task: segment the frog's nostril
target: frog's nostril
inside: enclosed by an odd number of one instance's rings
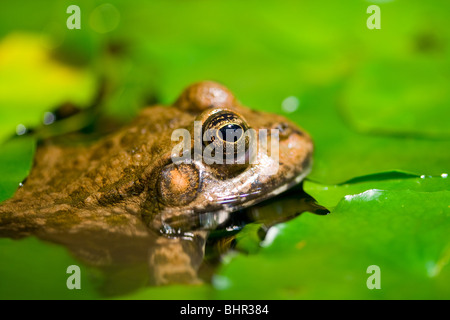
[[[278,123],[271,127],[273,128],[271,129],[275,129],[279,131],[279,135],[280,139],[284,139],[288,137],[293,131],[291,127],[288,123],[284,122],[279,122],[281,123]]]

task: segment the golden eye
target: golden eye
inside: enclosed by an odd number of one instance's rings
[[[204,138],[202,143],[206,146],[213,144],[215,150],[222,150],[224,159],[228,157],[237,159],[239,150],[238,144],[242,142],[242,148],[244,152],[248,147],[248,140],[245,136],[245,132],[248,130],[248,126],[245,120],[235,112],[228,110],[217,110],[211,113],[208,118],[204,122],[202,127]],[[244,137],[245,141],[241,141]]]
[[[198,119],[202,124],[202,135],[203,143],[202,158],[213,174],[222,178],[234,176],[245,170],[250,164],[250,155],[249,148],[251,137],[255,138],[253,132],[244,118],[233,110],[221,108],[217,108],[208,110],[201,114]]]

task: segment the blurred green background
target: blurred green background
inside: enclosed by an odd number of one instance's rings
[[[17,132],[44,127],[45,114],[68,102],[86,109],[92,104],[100,87],[106,82],[105,94],[98,107],[104,115],[122,121],[131,120],[144,105],[156,102],[170,105],[186,85],[199,80],[216,80],[228,86],[240,101],[251,108],[283,114],[311,133],[316,145],[313,170],[305,184],[305,190],[333,211],[326,218],[307,214],[274,228],[275,240],[263,245],[254,242],[252,254],[229,254],[211,284],[143,289],[122,298],[167,299],[182,298],[195,299],[450,299],[450,184],[446,174],[450,171],[450,29],[447,24],[450,5],[448,1],[306,1],[39,1],[17,1],[0,4],[0,151],[0,201],[11,196],[30,168],[36,142],[34,138],[9,139]],[[73,259],[61,248],[31,239],[16,241],[0,239],[0,298],[98,298],[93,283],[76,293],[65,289],[65,269],[58,266],[74,264]],[[81,30],[69,30],[66,26],[67,6],[77,4],[81,10]],[[381,272],[381,289],[369,290],[366,285],[368,265],[379,265]],[[381,29],[367,29],[367,6],[377,4],[381,10]],[[241,233],[251,238],[250,226]]]

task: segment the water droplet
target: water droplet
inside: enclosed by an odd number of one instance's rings
[[[278,225],[276,225],[270,228],[267,233],[265,239],[259,244],[263,247],[266,247],[270,245],[275,239],[281,230],[284,226],[285,225],[280,224]]]
[[[99,33],[107,33],[112,31],[118,27],[120,20],[120,13],[116,7],[110,3],[106,3],[99,6],[94,9],[90,16],[89,24],[93,30]]]
[[[447,178],[448,176],[448,174],[446,173],[442,173],[441,176],[443,178]]]
[[[51,112],[45,112],[44,117],[43,123],[46,125],[50,125],[51,124],[56,120],[56,115]]]
[[[293,96],[289,96],[282,101],[282,110],[288,113],[291,113],[297,110],[300,103],[297,97]]]
[[[345,200],[350,201],[354,199],[355,198],[360,198],[360,199],[368,201],[376,199],[381,195],[384,190],[376,189],[370,189],[361,193],[352,195],[347,195],[345,196]]]
[[[426,264],[427,273],[429,277],[434,277],[439,274],[439,268],[436,264],[436,263],[432,261],[428,261]]]
[[[17,125],[16,130],[17,135],[22,135],[26,133],[27,132],[27,128],[22,124],[18,124],[20,125]]]
[[[420,177],[421,179],[425,179],[425,175],[421,175]]]
[[[216,289],[221,290],[229,288],[231,284],[231,283],[228,277],[218,275],[214,275],[212,279],[212,283],[213,285]]]

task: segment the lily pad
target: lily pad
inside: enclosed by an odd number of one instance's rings
[[[335,207],[344,196],[361,193],[367,191],[369,187],[374,190],[407,190],[423,192],[450,191],[450,180],[447,173],[443,173],[442,175],[437,177],[421,175],[421,176],[410,173],[398,171],[391,171],[361,177],[357,177],[337,185],[326,185],[317,183],[310,181],[305,181],[304,186],[305,190],[311,195],[320,203],[325,206],[331,208]]]
[[[338,186],[322,186],[311,182],[305,183],[305,189],[321,195],[334,208],[329,216],[320,216],[305,214],[289,222],[273,227],[274,239],[255,255],[240,255],[234,258],[219,271],[220,283],[217,287],[219,299],[448,299],[450,295],[448,284],[450,279],[450,245],[448,235],[450,231],[450,183],[447,178],[412,178],[364,182]],[[367,282],[372,273],[368,268],[373,265],[379,266],[381,289],[368,289]]]

